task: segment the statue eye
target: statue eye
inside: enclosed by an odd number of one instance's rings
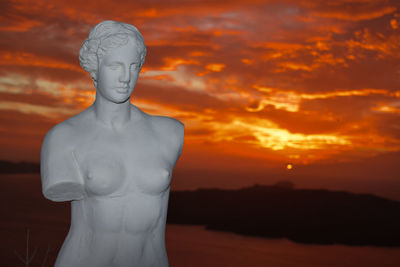
[[[115,70],[119,69],[120,65],[118,64],[112,64],[108,65],[109,68],[113,70]]]
[[[130,65],[131,69],[132,70],[137,70],[139,65],[138,63],[133,63]]]

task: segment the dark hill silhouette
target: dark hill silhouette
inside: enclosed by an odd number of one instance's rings
[[[257,185],[236,190],[210,189],[200,189],[193,191],[171,191],[168,214],[168,223],[200,225],[205,225],[207,229],[233,232],[239,234],[272,238],[286,238],[300,243],[363,245],[388,246],[400,246],[400,202],[368,194],[355,194],[342,191],[295,189],[293,183],[285,181],[272,186]],[[37,163],[0,161],[0,173],[35,173],[39,174],[40,169]],[[41,198],[40,179],[32,179],[38,189],[31,192]],[[24,200],[25,195],[16,196],[18,191],[12,189],[10,193],[10,199]],[[19,190],[26,187],[26,181],[22,184],[15,187]],[[10,182],[4,181],[3,189],[8,187]],[[29,202],[29,207],[37,202]],[[10,205],[5,200],[4,205]],[[69,214],[69,207],[65,211]]]
[[[2,160],[0,160],[0,174],[6,174],[27,173],[40,173],[40,164],[38,163],[24,162],[14,162]]]
[[[296,242],[322,244],[370,245],[379,246],[400,246],[400,202],[387,199],[368,194],[356,194],[340,191],[295,189],[289,181],[272,186],[255,185],[251,187],[234,190],[210,189],[200,189],[193,191],[183,191],[171,192],[168,213],[168,223],[200,225],[205,225],[207,229],[232,232],[245,235],[273,238],[286,238]]]

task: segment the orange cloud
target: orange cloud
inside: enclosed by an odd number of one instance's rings
[[[225,68],[225,64],[212,63],[207,65],[206,64],[205,68],[210,71],[216,72],[220,72]]]
[[[79,67],[77,53],[83,40],[92,26],[104,18],[124,21],[137,25],[144,36],[149,53],[133,96],[133,102],[152,114],[164,114],[181,119],[187,126],[187,149],[204,155],[223,151],[225,158],[231,152],[239,157],[262,159],[269,162],[290,161],[309,163],[324,159],[334,161],[345,154],[355,158],[396,149],[400,150],[393,117],[399,115],[397,101],[399,97],[397,60],[400,54],[397,8],[397,1],[340,1],[327,5],[325,1],[244,1],[231,0],[206,3],[195,1],[185,3],[154,1],[139,4],[133,1],[118,5],[88,1],[82,6],[81,2],[28,1],[6,2],[1,29],[2,41],[0,49],[0,92],[3,96],[0,106],[2,112],[18,112],[39,120],[46,118],[53,121],[81,111],[93,101],[94,88],[88,75]],[[391,122],[384,125],[378,121]]]
[[[0,65],[11,66],[25,66],[44,67],[49,68],[66,69],[75,71],[80,72],[84,72],[83,69],[77,66],[58,61],[37,56],[31,53],[20,53],[0,52]]]
[[[177,70],[177,67],[182,65],[195,64],[199,64],[199,62],[195,60],[190,60],[175,58],[164,58],[165,64],[166,65],[162,67],[161,70],[166,71],[173,71]]]

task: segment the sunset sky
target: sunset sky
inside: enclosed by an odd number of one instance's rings
[[[39,162],[41,143],[45,133],[53,126],[87,108],[94,100],[95,91],[89,75],[79,66],[78,53],[82,43],[93,26],[102,20],[111,19],[135,25],[143,34],[148,51],[145,64],[132,98],[133,103],[150,114],[171,116],[182,121],[186,129],[184,151],[176,169],[177,175],[176,188],[189,188],[209,186],[231,187],[246,185],[255,182],[268,184],[289,179],[300,185],[335,188],[369,192],[400,198],[400,144],[400,0],[358,0],[204,1],[165,1],[161,0],[121,1],[24,1],[16,0],[0,2],[0,160]]]

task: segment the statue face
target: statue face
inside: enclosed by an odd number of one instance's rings
[[[122,103],[128,100],[136,84],[140,70],[140,57],[138,54],[137,50],[130,39],[127,44],[118,48],[113,49],[103,57],[100,63],[98,71],[97,88],[97,94],[110,101],[116,103]]]

